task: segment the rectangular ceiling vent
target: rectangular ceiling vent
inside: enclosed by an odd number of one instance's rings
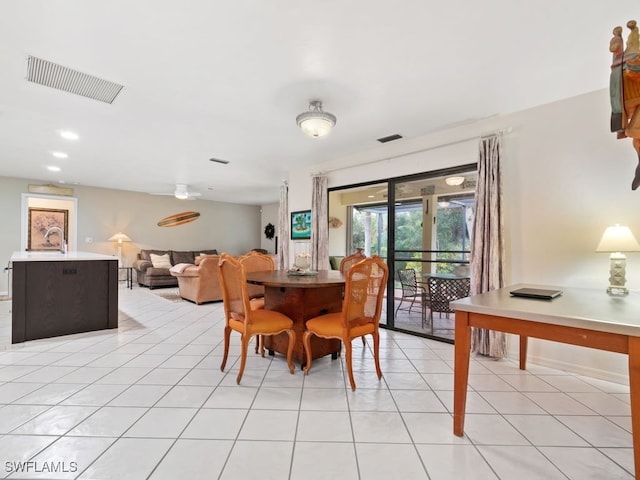
[[[230,161],[222,159],[214,158],[213,158],[208,159],[212,162],[216,163],[225,164],[225,165],[230,163]]]
[[[112,104],[124,86],[50,62],[33,56],[28,57],[27,79],[28,81],[110,104]]]
[[[392,141],[398,140],[404,137],[401,136],[403,135],[398,134],[394,134],[388,136],[377,139],[378,142],[382,143],[386,143]]]

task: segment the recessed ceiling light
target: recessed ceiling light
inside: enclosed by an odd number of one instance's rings
[[[368,198],[375,198],[375,195],[368,195]]]
[[[55,151],[56,152],[52,152],[52,155],[57,158],[68,158],[68,154],[67,154],[63,152]]]
[[[445,178],[445,183],[450,186],[456,186],[460,185],[465,182],[465,177],[461,176],[451,176],[453,177],[449,177]]]
[[[57,172],[61,171],[61,168],[57,166],[48,166],[47,168],[48,170],[53,172]]]
[[[80,136],[76,133],[71,131],[61,130],[60,132],[59,130],[59,135],[63,138],[70,140],[78,140]]]

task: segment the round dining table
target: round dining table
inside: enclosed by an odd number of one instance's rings
[[[265,286],[265,309],[273,310],[283,313],[293,320],[296,337],[293,354],[293,359],[302,364],[306,359],[302,341],[302,337],[305,330],[305,322],[310,319],[324,314],[341,311],[344,292],[345,278],[343,274],[336,270],[323,270],[307,273],[282,270],[268,271],[246,272],[247,283]],[[333,358],[337,358],[341,348],[341,341],[336,339],[324,339],[313,335],[311,341],[312,359],[331,354]],[[286,355],[288,343],[288,336],[285,333],[273,336],[264,336],[265,347],[271,353],[276,352]]]

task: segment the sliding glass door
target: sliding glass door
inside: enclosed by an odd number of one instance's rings
[[[367,256],[380,255],[389,265],[390,279],[387,290],[387,307],[380,324],[391,328],[448,341],[453,340],[453,315],[431,308],[428,284],[435,278],[468,284],[469,252],[474,208],[475,164],[457,168],[388,180],[382,183],[364,184],[331,190],[329,194],[330,229],[329,240],[332,265],[337,268],[340,258],[360,250]]]

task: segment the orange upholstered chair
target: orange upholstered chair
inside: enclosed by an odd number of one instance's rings
[[[382,375],[379,362],[379,323],[388,276],[388,267],[380,257],[374,256],[365,259],[352,266],[346,273],[345,295],[341,312],[331,313],[310,319],[306,323],[306,330],[302,337],[306,353],[305,375],[309,373],[312,364],[311,343],[311,336],[315,335],[323,338],[340,338],[345,345],[347,370],[352,390],[356,389],[352,367],[352,339],[370,334],[373,338],[373,351],[376,370],[379,380]]]
[[[237,378],[237,383],[240,383],[245,367],[248,347],[251,337],[258,335],[275,335],[286,331],[289,337],[287,353],[287,361],[290,372],[294,372],[292,357],[295,340],[295,333],[293,329],[293,321],[285,315],[279,312],[261,309],[255,310],[251,309],[244,267],[232,257],[223,253],[220,258],[218,273],[223,295],[223,302],[226,322],[224,330],[224,352],[221,367],[221,372],[225,369],[229,348],[231,330],[235,331],[241,334],[241,360],[239,372]]]
[[[269,255],[261,253],[255,251],[251,251],[238,259],[241,264],[243,265],[245,272],[267,271],[271,271],[275,270],[275,264],[273,260]],[[264,308],[264,286],[258,285],[248,284],[248,292],[251,302],[252,309]]]
[[[239,262],[244,266],[245,273],[249,272],[264,271],[275,271],[275,264],[273,259],[268,255],[254,250],[239,258]],[[265,300],[264,299],[264,286],[251,284],[247,285],[252,310],[264,309]],[[255,351],[257,354],[262,345],[261,337],[257,336]]]

